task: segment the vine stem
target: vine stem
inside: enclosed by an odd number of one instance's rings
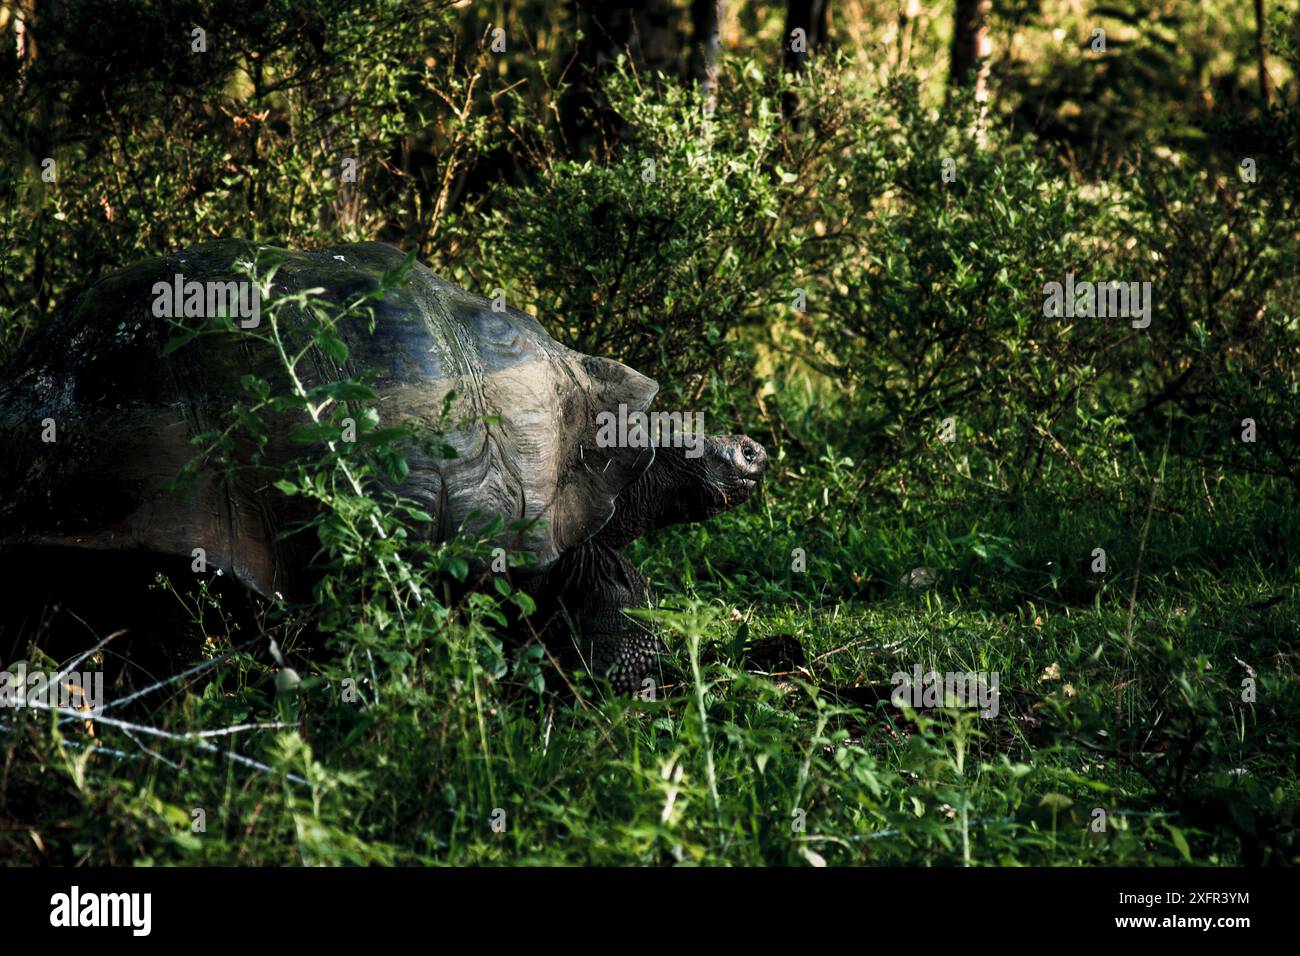
[[[313,407],[296,370],[297,361],[289,358],[280,333],[277,319],[274,310],[269,317],[273,343],[289,378],[295,394],[303,403],[314,424],[320,425],[320,409],[326,406]],[[337,455],[336,443],[332,439],[325,442],[331,453],[336,455],[338,467],[357,497],[365,497],[360,483],[346,462]],[[423,604],[423,596],[404,564],[399,570],[416,604]],[[377,560],[380,571],[388,585],[396,590],[397,586],[389,572],[385,558],[381,554]],[[372,512],[369,517],[378,537],[386,540],[387,536],[377,517]],[[395,604],[399,617],[405,622],[401,602]]]

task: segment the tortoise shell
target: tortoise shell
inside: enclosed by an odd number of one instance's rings
[[[169,351],[177,330],[172,320],[154,315],[159,282],[227,282],[242,278],[234,266],[268,248],[237,240],[220,240],[133,266],[97,281],[25,344],[0,376],[0,549],[50,545],[108,552],[129,550],[188,557],[202,547],[208,563],[265,595],[295,592],[300,573],[282,539],[291,500],[266,482],[267,469],[243,469],[178,485],[174,480],[197,451],[190,439],[224,423],[233,404],[248,400],[239,380],[248,374],[283,382],[275,351],[257,338],[232,331],[200,336]],[[436,456],[413,445],[405,451],[410,473],[396,489],[433,517],[428,535],[439,541],[501,517],[507,526],[524,518],[530,526],[502,543],[533,554],[539,572],[598,531],[614,513],[616,496],[651,465],[653,448],[597,447],[597,415],[603,411],[644,411],[658,390],[654,381],[615,361],[576,353],[551,338],[534,318],[513,308],[495,312],[488,300],[450,284],[416,261],[407,281],[373,302],[374,330],[361,317],[345,318],[336,328],[348,351],[341,363],[315,350],[299,370],[306,388],[369,371],[383,425],[414,419],[442,431],[456,457]],[[405,262],[400,250],[372,241],[305,252],[273,249],[280,261],[271,289],[281,294],[315,289],[332,302],[347,303],[378,288],[381,276]],[[272,468],[303,452],[278,428],[260,450],[261,461]]]

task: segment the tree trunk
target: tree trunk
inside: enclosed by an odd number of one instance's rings
[[[574,4],[575,24],[584,37],[580,47],[581,58],[588,63],[603,63],[614,59],[621,53],[628,54],[638,70],[660,71],[674,77],[678,75],[680,48],[679,23],[680,13],[673,0],[577,0]]]
[[[909,63],[915,28],[915,22],[920,13],[919,0],[900,0],[898,18],[898,53],[897,68],[905,71]]]
[[[805,61],[821,44],[825,38],[829,0],[788,0],[784,40],[784,62],[786,70],[796,74],[802,71]],[[801,36],[796,37],[795,30],[803,31]]]
[[[705,112],[712,113],[716,108],[717,74],[721,27],[724,16],[724,0],[692,0],[691,12],[693,33],[692,46],[692,74],[704,98]]]
[[[987,100],[988,59],[991,52],[991,43],[988,30],[988,22],[993,0],[957,0],[951,49],[949,83],[954,88],[973,88],[978,101],[983,102]]]
[[[829,0],[789,0],[783,40],[783,61],[785,70],[796,75],[801,73],[807,60],[824,42],[827,30]],[[799,114],[799,104],[797,94],[788,90],[782,97],[783,112],[791,120],[796,130],[802,130],[805,121]]]
[[[682,43],[680,35],[680,13],[673,0],[570,0],[565,6],[571,12],[573,28],[583,37],[578,43],[576,61],[569,75],[569,87],[561,97],[560,110],[563,139],[572,149],[584,142],[607,142],[619,139],[624,123],[609,111],[600,87],[603,77],[620,55],[626,55],[634,69],[644,77],[661,71],[675,81],[680,79]]]
[[[1255,34],[1260,90],[1263,102],[1266,107],[1271,100],[1272,86],[1267,67],[1268,39],[1264,0],[1255,0],[1254,4],[1256,24],[1256,34]]]
[[[652,71],[661,71],[674,78],[679,77],[679,59],[681,48],[679,21],[680,14],[673,0],[641,0],[633,5],[633,39],[640,55],[641,62]]]

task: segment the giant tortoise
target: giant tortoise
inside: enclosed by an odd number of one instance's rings
[[[743,435],[710,436],[693,448],[597,440],[601,415],[644,413],[657,393],[657,383],[615,360],[580,354],[552,339],[534,317],[458,288],[415,261],[406,278],[373,302],[373,322],[346,318],[337,329],[345,349],[313,353],[302,382],[304,389],[369,371],[381,420],[441,423],[453,456],[414,444],[404,450],[409,472],[396,490],[433,518],[425,527],[434,541],[481,528],[502,527],[501,544],[529,556],[517,583],[568,624],[567,635],[591,668],[622,689],[636,688],[656,664],[658,639],[622,612],[649,600],[647,584],[621,550],[645,532],[670,524],[703,520],[747,498],[766,469],[766,452]],[[247,375],[275,378],[277,357],[259,338],[238,333],[201,336],[176,349],[179,321],[158,303],[197,284],[209,289],[243,279],[235,263],[266,260],[268,249],[241,240],[219,240],[133,266],[98,280],[27,341],[0,375],[0,556],[15,593],[45,591],[74,604],[81,593],[80,618],[92,631],[131,626],[136,598],[116,576],[128,566],[182,568],[200,548],[208,565],[250,594],[302,598],[310,580],[304,557],[283,534],[295,504],[265,481],[265,469],[235,470],[183,484],[175,480],[196,454],[192,439],[225,422],[231,406],[247,397],[240,383]],[[354,302],[407,262],[401,251],[370,241],[310,251],[276,250],[272,291],[285,296],[314,288],[330,302]],[[241,449],[272,469],[302,449],[275,430],[262,447]]]

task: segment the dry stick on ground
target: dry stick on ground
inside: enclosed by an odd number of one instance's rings
[[[127,629],[121,629],[111,633],[93,647],[85,651],[64,667],[54,676],[51,683],[56,683],[62,680],[70,672],[83,661],[105,647],[110,642],[122,634],[127,633]]]
[[[280,722],[245,724],[216,729],[183,733],[179,734],[100,715],[92,715],[90,719],[122,730],[130,736],[132,731],[174,741],[191,743],[208,752],[221,754],[222,750],[205,741],[209,738],[225,736],[248,730],[279,729],[296,729],[299,724]],[[228,750],[224,755],[232,761],[272,775],[276,772],[273,767]],[[87,719],[87,714],[80,711],[35,702],[28,705],[33,708],[81,720]],[[305,786],[307,781],[298,775],[286,773],[286,779]]]
[[[185,679],[198,674],[228,660],[236,653],[250,647],[257,639],[246,642],[228,653],[201,662],[175,675],[151,684],[124,697],[118,698],[105,704],[102,710],[106,710],[124,705],[171,684],[176,684]],[[73,718],[66,718],[61,719],[60,724],[71,722]],[[105,639],[105,643],[118,635],[114,634]],[[78,662],[73,662],[65,670],[70,670]]]
[[[820,662],[829,657],[868,643],[866,638],[853,641],[840,647],[835,648],[813,658],[809,662],[809,666]]]

